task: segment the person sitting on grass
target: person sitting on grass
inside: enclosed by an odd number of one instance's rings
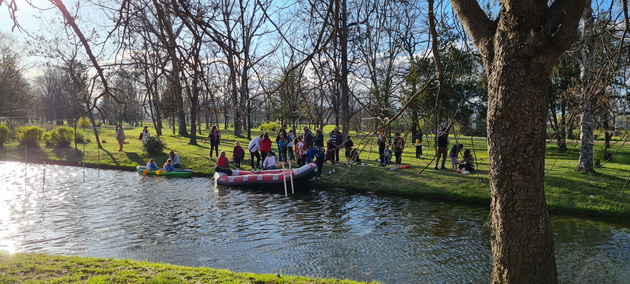
[[[353,160],[352,157],[352,152],[354,144],[352,140],[351,141],[351,136],[348,135],[346,140],[344,141],[343,145],[345,149],[345,155],[346,159],[349,163]]]
[[[146,168],[148,170],[157,170],[159,169],[156,163],[154,158],[150,158],[149,162],[147,163]]]
[[[226,156],[226,152],[225,151],[221,151],[217,160],[217,162],[215,168],[215,172],[220,172],[225,173],[230,176],[232,175],[232,172],[229,165],[229,161]]]
[[[474,166],[473,164],[475,159],[474,158],[471,153],[469,149],[468,149],[464,151],[464,158],[459,166],[459,172],[463,173],[465,171],[470,172],[474,171]]]
[[[277,163],[276,158],[273,152],[269,151],[268,153],[267,151],[267,156],[264,160],[262,165],[262,169],[265,170],[276,169],[276,165]]]
[[[171,159],[167,159],[167,160],[163,166],[164,171],[169,172],[175,171],[175,169],[172,164],[172,160]]]

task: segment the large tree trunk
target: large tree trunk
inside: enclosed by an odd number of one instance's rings
[[[551,283],[556,282],[556,270],[554,256],[552,233],[544,193],[544,167],[547,107],[548,73],[543,66],[529,64],[530,59],[496,58],[492,70],[488,75],[489,106],[487,126],[492,194],[492,228],[493,282],[524,282]],[[521,74],[531,74],[526,77]]]
[[[493,260],[492,283],[557,283],[557,278],[552,233],[544,193],[544,173],[546,118],[548,104],[549,74],[557,59],[570,45],[577,36],[577,26],[585,0],[555,0],[548,8],[547,1],[533,1],[501,0],[500,14],[496,20],[490,20],[477,1],[463,0],[450,0],[472,41],[480,51],[487,75],[489,104],[487,123],[491,189],[492,193],[491,214],[492,226],[491,239]]]
[[[587,0],[587,5],[582,16],[582,59],[580,67],[581,93],[581,108],[582,114],[580,128],[580,155],[579,159],[578,170],[588,172],[594,172],[594,121],[592,111],[592,100],[591,96],[593,71],[593,38],[594,26],[593,11],[590,5],[591,0]]]

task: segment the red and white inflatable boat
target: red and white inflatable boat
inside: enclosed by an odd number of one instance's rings
[[[216,172],[213,179],[218,185],[233,186],[268,187],[284,186],[284,180],[286,180],[288,186],[290,186],[291,178],[293,179],[293,185],[298,184],[314,177],[317,175],[317,165],[314,163],[310,163],[301,167],[292,169],[281,169],[257,171],[233,170],[230,176],[225,173],[220,172]]]

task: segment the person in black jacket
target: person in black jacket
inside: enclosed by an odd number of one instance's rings
[[[334,164],[339,164],[339,155],[340,149],[343,145],[342,146],[343,137],[341,133],[339,131],[339,127],[335,126],[333,131],[329,133],[330,137],[330,140],[334,150]]]
[[[445,127],[442,125],[438,125],[436,136],[437,140],[436,147],[436,164],[435,168],[437,171],[440,160],[441,157],[442,159],[441,169],[443,169],[445,166],[447,154],[448,140],[448,131],[451,127]]]
[[[352,149],[354,145],[353,141],[351,140],[351,136],[348,135],[347,138],[344,143],[345,152],[345,156],[348,162],[352,162],[352,156],[351,158],[352,150]]]
[[[324,137],[322,132],[320,129],[316,129],[316,133],[312,141],[312,145],[309,149],[309,154],[307,159],[307,163],[311,163],[314,156],[318,151],[325,152],[323,151],[324,147]],[[306,137],[305,140],[306,142]]]

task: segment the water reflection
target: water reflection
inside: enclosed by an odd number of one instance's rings
[[[0,178],[8,185],[0,199],[0,250],[43,252],[58,254],[138,259],[192,266],[205,266],[243,271],[373,280],[389,283],[450,282],[486,282],[490,273],[490,253],[487,223],[488,211],[482,208],[385,196],[351,194],[341,191],[313,191],[306,194],[287,197],[263,193],[212,187],[210,181],[204,178],[178,179],[159,177],[143,177],[135,173],[89,169],[48,166],[44,185],[43,165],[28,165],[4,162],[0,164]],[[630,233],[628,226],[567,217],[554,217],[553,221],[559,273],[562,282],[628,282],[630,278]]]

